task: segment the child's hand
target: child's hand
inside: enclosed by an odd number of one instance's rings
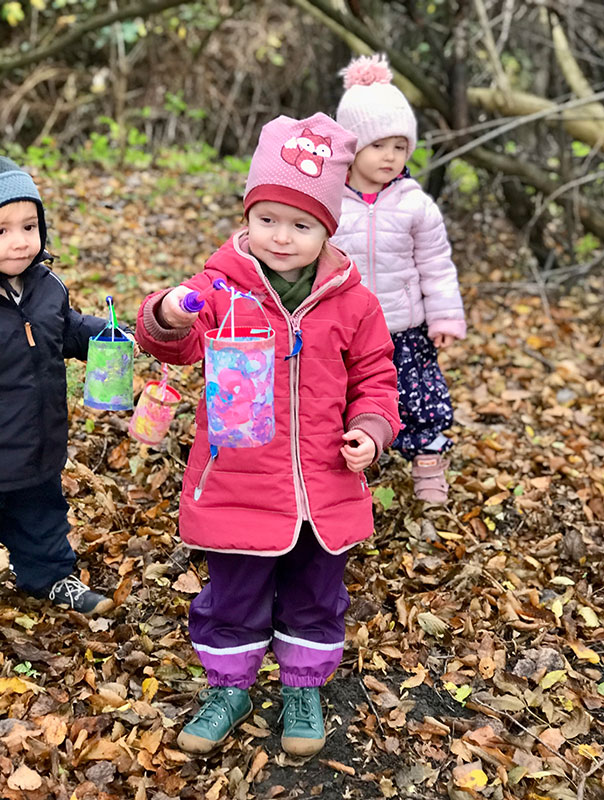
[[[180,306],[180,300],[192,291],[190,288],[183,286],[178,286],[165,295],[159,308],[160,322],[164,322],[167,327],[176,328],[187,328],[191,327],[198,317],[198,312],[190,312],[183,310]]]
[[[376,451],[376,447],[373,439],[360,429],[353,429],[343,434],[343,438],[346,443],[340,450],[346,462],[348,469],[354,472],[360,472],[367,467],[373,462]]]
[[[139,344],[137,343],[133,333],[126,332],[126,338],[133,342],[133,357],[137,357],[141,354],[141,350]]]
[[[451,345],[454,341],[455,337],[451,335],[442,333],[437,333],[430,337],[432,340],[436,348],[445,348]]]

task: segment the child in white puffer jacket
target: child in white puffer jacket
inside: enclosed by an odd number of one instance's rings
[[[435,203],[410,176],[405,164],[416,146],[417,126],[414,114],[404,95],[391,83],[392,75],[384,56],[355,58],[343,72],[345,91],[337,110],[336,121],[358,137],[356,157],[349,171],[339,226],[331,241],[350,255],[360,270],[363,283],[379,298],[395,347],[394,361],[398,375],[400,431],[393,445],[411,462],[416,496],[426,502],[446,503],[448,487],[444,472],[449,463],[442,456],[453,444],[444,433],[453,423],[453,412],[447,384],[438,364],[438,349],[465,337],[466,328],[456,269],[442,216]]]

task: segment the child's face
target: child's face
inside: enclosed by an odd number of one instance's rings
[[[370,193],[380,191],[384,185],[399,175],[405,166],[408,153],[408,144],[406,138],[396,136],[382,139],[375,141],[358,152],[350,169],[349,178],[350,185],[359,191]]]
[[[326,228],[312,215],[288,205],[278,202],[262,201],[253,205],[248,213],[249,245],[250,251],[273,270],[280,273],[290,273],[312,263],[318,256],[328,236]]]
[[[30,264],[41,248],[37,209],[35,203],[28,201],[19,201],[0,207],[0,272],[10,276],[20,275]]]

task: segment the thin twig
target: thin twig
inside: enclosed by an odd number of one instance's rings
[[[583,800],[585,787],[587,778],[591,777],[594,773],[604,765],[604,757],[594,764],[590,770],[582,776],[577,786],[577,800]]]
[[[500,709],[495,709],[480,701],[479,702],[473,701],[476,705],[483,706],[497,715],[501,714],[511,722],[533,738],[546,749],[566,763],[574,772],[580,772],[581,768],[572,762],[559,752],[550,746],[537,734],[527,728],[510,714],[504,710]]]
[[[426,167],[415,174],[414,178],[418,179],[426,174],[456,158],[461,156],[482,144],[521,126],[558,114],[570,109],[580,107],[604,99],[604,92],[598,92],[587,98],[574,99],[567,102],[540,110],[531,114],[516,117],[500,126],[465,144],[430,163]]]
[[[555,364],[554,364],[539,352],[527,346],[523,346],[521,349],[525,354],[541,363],[551,372],[555,372]]]
[[[102,452],[96,464],[91,470],[92,473],[96,473],[97,470],[101,465],[104,459],[107,449],[107,439],[105,436],[103,442],[103,447]]]
[[[362,678],[359,677],[359,683],[365,695],[371,709],[376,718],[377,723],[383,736],[385,736],[385,732],[378,713],[372,700],[363,682]]]

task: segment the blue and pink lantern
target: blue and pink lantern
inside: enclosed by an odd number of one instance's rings
[[[219,279],[214,282],[213,289],[230,291],[231,301],[228,312],[219,328],[205,332],[205,378],[209,444],[218,447],[258,447],[269,443],[275,434],[274,392],[275,333],[259,301],[250,293],[239,292]],[[266,326],[237,326],[235,322],[235,302],[239,299],[247,299],[257,303],[266,321]],[[203,306],[202,295],[192,291],[181,300],[181,308],[193,312],[199,311]]]

